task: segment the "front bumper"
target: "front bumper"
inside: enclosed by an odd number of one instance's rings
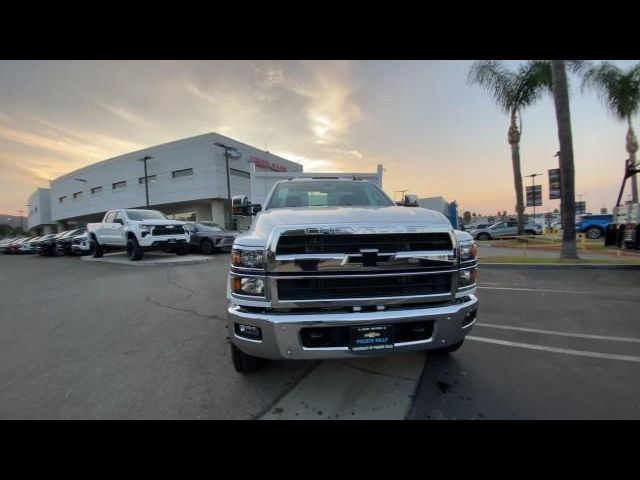
[[[228,309],[229,333],[232,343],[245,353],[261,358],[276,359],[322,359],[358,357],[442,348],[460,342],[471,330],[476,321],[475,316],[478,306],[478,301],[476,295],[470,294],[465,298],[443,305],[418,308],[397,308],[381,311],[344,313],[307,313],[299,314],[264,312],[259,313],[249,311],[237,305],[230,305]],[[348,346],[319,348],[308,348],[303,346],[300,332],[302,328],[313,327],[333,327],[400,324],[417,321],[433,321],[433,330],[430,338],[413,342],[396,343],[392,350],[356,352],[351,351]],[[262,333],[262,340],[254,340],[238,336],[235,332],[235,323],[259,327]],[[474,319],[469,321],[471,313]]]

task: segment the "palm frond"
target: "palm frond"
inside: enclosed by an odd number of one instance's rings
[[[489,93],[499,107],[508,114],[513,105],[513,82],[515,75],[502,62],[494,60],[480,60],[473,63],[469,71],[467,80],[469,84],[477,84],[484,90]]]
[[[640,63],[625,71],[609,62],[602,62],[600,65],[589,68],[584,75],[582,85],[582,90],[591,89],[595,91],[598,96],[606,105],[609,111],[618,118],[623,120],[629,118],[634,114],[638,112],[640,108]]]

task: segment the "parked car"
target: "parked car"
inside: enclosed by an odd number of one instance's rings
[[[613,221],[613,215],[609,214],[603,215],[582,215],[576,225],[576,231],[579,233],[584,233],[590,239],[598,239],[604,237],[607,228]]]
[[[56,249],[58,255],[71,255],[73,254],[71,246],[73,237],[80,234],[86,232],[86,229],[78,229],[74,230],[69,230],[66,234],[61,236],[56,239]]]
[[[189,222],[185,224],[185,229],[189,231],[190,235],[189,247],[193,250],[199,251],[206,255],[210,255],[216,251],[230,251],[238,232],[226,231],[220,226],[215,224],[211,225],[206,225],[202,223],[195,223]]]
[[[36,236],[21,244],[19,249],[20,253],[27,254],[31,254],[36,252],[36,248],[37,242],[43,237],[41,236]]]
[[[5,239],[0,245],[0,252],[4,253],[6,254],[11,252],[9,252],[11,245],[15,242],[17,242],[23,238],[24,237],[15,237],[13,238]]]
[[[7,247],[7,251],[4,253],[13,254],[18,254],[20,253],[20,249],[23,244],[31,239],[33,237],[23,237],[13,242]]]
[[[469,231],[473,238],[480,241],[485,241],[500,237],[517,235],[517,221],[509,220],[498,222],[486,228]],[[525,234],[530,235],[535,235],[542,234],[542,227],[538,224],[527,222],[524,227]]]
[[[57,256],[56,244],[56,240],[68,232],[64,231],[56,234],[51,234],[46,236],[37,243],[36,251],[39,255],[44,256]]]
[[[90,238],[90,244],[93,257],[102,257],[106,250],[125,250],[132,261],[142,260],[145,251],[158,250],[169,251],[182,255],[187,254],[189,249],[189,233],[185,231],[184,226],[185,222],[168,219],[165,214],[157,210],[135,209],[107,211],[101,223],[88,223],[87,228]]]
[[[73,235],[71,243],[71,248],[72,254],[85,255],[90,253],[89,237],[88,233],[85,229],[84,233],[77,235]]]
[[[473,230],[483,229],[488,227],[491,225],[488,223],[472,223],[467,225],[463,225],[461,229],[464,231],[469,232]]]

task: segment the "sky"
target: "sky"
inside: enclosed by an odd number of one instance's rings
[[[332,172],[370,172],[384,164],[383,187],[390,196],[403,189],[423,197],[442,196],[449,201],[457,200],[460,210],[489,215],[516,208],[510,149],[507,140],[508,119],[482,90],[467,83],[467,74],[471,61],[446,61],[0,61],[0,213],[17,215],[37,187],[49,187],[49,180],[76,169],[124,153],[204,133],[216,132],[303,164],[305,171]],[[626,124],[611,116],[593,92],[581,92],[578,79],[571,77],[571,108],[577,192],[595,214],[603,206],[612,209],[624,172]],[[558,200],[548,200],[547,170],[557,167],[558,140],[552,98],[548,95],[522,113],[521,161],[523,175],[540,173],[543,185],[543,205],[536,210],[544,213],[560,207]],[[627,68],[638,61],[614,61],[619,66]],[[507,61],[514,68],[521,62]]]

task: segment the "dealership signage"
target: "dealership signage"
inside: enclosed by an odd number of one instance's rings
[[[526,186],[526,192],[527,200],[526,198],[527,207],[533,207],[542,205],[542,185],[536,185],[534,186]]]
[[[561,199],[561,194],[560,173],[560,169],[551,169],[548,171],[549,177],[549,199]]]
[[[254,155],[250,155],[248,159],[248,163],[254,163],[258,167],[278,172],[286,172],[288,167],[275,163]]]

